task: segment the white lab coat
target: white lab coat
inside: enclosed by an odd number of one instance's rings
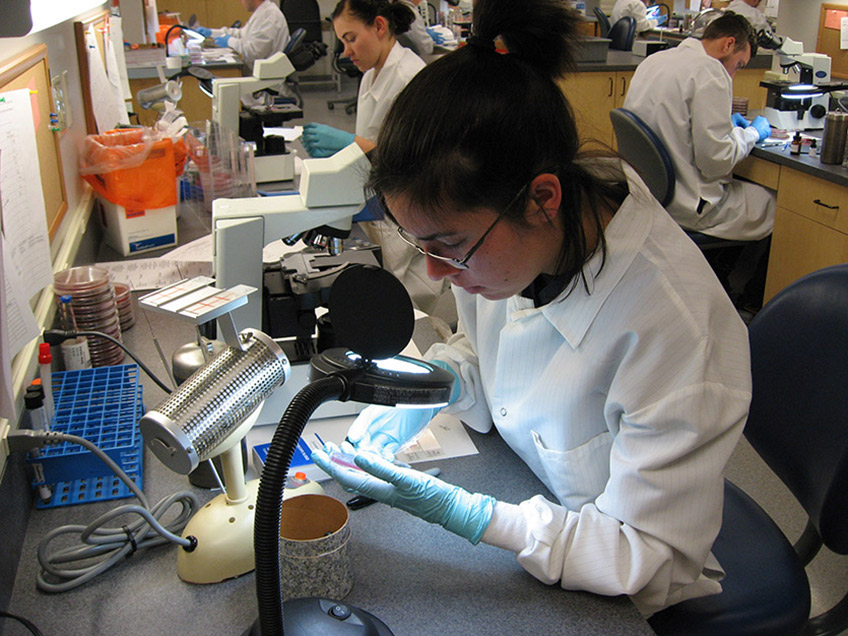
[[[259,59],[265,59],[278,52],[282,52],[289,41],[290,37],[287,21],[277,5],[271,0],[264,0],[250,15],[247,22],[240,28],[226,27],[212,30],[213,37],[219,37],[229,35],[228,45],[241,56],[248,68],[252,70],[254,62]]]
[[[375,221],[361,224],[371,241],[381,246],[384,267],[403,283],[416,307],[424,312],[438,316],[450,324],[455,323],[455,310],[449,284],[445,281],[432,281],[426,273],[426,258],[401,240],[397,235],[395,225],[386,221]],[[364,74],[361,82],[357,104],[356,135],[376,142],[385,116],[397,96],[412,78],[426,65],[415,53],[396,42],[391,50],[383,67],[376,77],[373,68]]]
[[[745,17],[751,24],[755,32],[762,30],[768,33],[772,33],[772,29],[766,18],[765,14],[757,7],[751,6],[742,0],[732,0],[725,9],[725,11],[731,11],[739,14]]]
[[[416,47],[419,55],[423,56],[432,54],[434,46],[434,41],[426,31],[426,25],[424,19],[416,6],[410,0],[401,0],[415,13],[415,18],[409,30],[405,34]]]
[[[758,139],[758,133],[752,128],[734,127],[731,122],[732,80],[724,65],[706,53],[699,39],[688,38],[675,48],[653,54],[638,65],[630,84],[623,107],[637,113],[665,143],[675,167],[677,179],[674,198],[666,209],[682,227],[720,238],[743,240],[759,240],[769,235],[773,227],[776,199],[774,193],[758,185],[733,179],[732,170],[737,163],[748,155]]]
[[[657,20],[648,18],[646,6],[641,0],[617,0],[610,17],[610,24],[613,25],[621,18],[627,16],[633,17],[636,21],[636,32],[639,33],[653,29],[657,26]]]
[[[700,252],[649,193],[631,167],[625,167],[631,192],[605,230],[608,252],[602,271],[590,281],[590,294],[578,283],[571,293],[540,308],[521,296],[493,302],[455,288],[460,329],[447,343],[432,346],[425,357],[447,361],[463,380],[460,400],[446,409],[476,430],[486,432],[493,426],[557,499],[555,504],[540,494],[517,505],[499,502],[482,542],[515,551],[520,565],[542,582],[607,595],[629,594],[645,616],[687,598],[719,593],[722,570],[709,552],[721,524],[724,468],[742,432],[752,393],[746,328]],[[597,254],[587,266],[590,272],[598,271],[600,258]]]

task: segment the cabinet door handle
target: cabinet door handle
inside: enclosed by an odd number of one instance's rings
[[[826,208],[832,210],[837,210],[839,209],[839,205],[829,205],[825,203],[819,199],[816,199],[812,202],[815,204]]]
[[[609,90],[608,97],[612,97],[613,95],[614,85],[614,81],[612,77],[610,77],[609,80]]]
[[[621,87],[622,85],[620,96],[624,98],[626,91],[626,78],[622,77],[621,80]]]

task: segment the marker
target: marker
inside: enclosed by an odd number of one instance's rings
[[[357,510],[371,505],[378,501],[374,499],[363,495],[358,495],[346,501],[346,506],[351,510]],[[424,471],[424,473],[432,476],[437,477],[441,472],[439,468],[431,468]]]

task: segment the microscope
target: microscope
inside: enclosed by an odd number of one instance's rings
[[[331,284],[340,273],[353,264],[379,264],[372,250],[346,250],[341,257],[344,239],[350,235],[352,219],[365,205],[364,182],[371,164],[358,145],[352,144],[330,157],[304,160],[298,191],[277,196],[214,200],[212,214],[213,248],[213,268],[217,286],[225,289],[238,285],[246,285],[262,290],[261,294],[251,294],[246,304],[230,312],[239,328],[259,327],[282,347],[292,364],[292,379],[267,399],[263,409],[275,423],[285,406],[298,390],[308,382],[306,363],[319,350],[314,328],[318,325],[315,309],[326,304]],[[274,263],[263,263],[263,248],[270,242],[283,239],[291,246],[301,239],[314,249],[290,254]],[[336,402],[323,405],[321,409],[341,409],[334,415],[350,415],[351,403]],[[267,423],[261,414],[259,424]]]
[[[762,48],[774,50],[777,62],[785,78],[778,81],[764,80],[759,84],[767,89],[767,100],[763,114],[768,120],[771,126],[790,131],[801,130],[822,129],[828,109],[830,92],[848,88],[848,83],[831,82],[831,57],[818,53],[804,53],[803,44],[786,37],[775,35],[761,30],[758,35],[759,44]]]
[[[294,176],[294,155],[287,151],[282,136],[264,136],[264,126],[279,126],[285,121],[303,117],[303,110],[294,104],[273,104],[242,107],[242,99],[282,84],[287,77],[296,70],[294,66],[284,53],[276,53],[269,58],[254,61],[253,76],[234,78],[213,78],[212,83],[212,120],[235,132],[243,139],[254,142],[256,146],[254,161],[256,183],[291,180]]]

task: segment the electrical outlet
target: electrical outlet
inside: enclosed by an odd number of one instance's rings
[[[61,73],[51,78],[51,85],[53,101],[53,110],[51,113],[51,128],[56,132],[61,132],[71,126],[70,112],[67,106],[67,69]]]

